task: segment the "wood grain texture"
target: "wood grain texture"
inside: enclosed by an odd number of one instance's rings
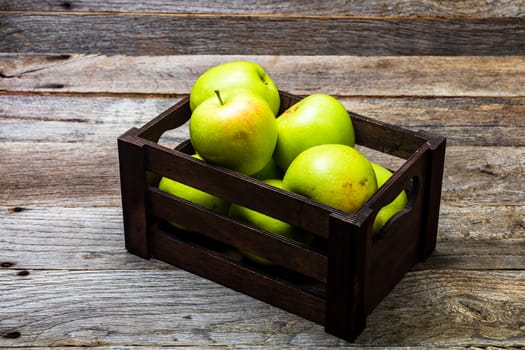
[[[52,206],[60,199],[65,206],[120,206],[120,196],[116,147],[114,143],[71,143],[49,142],[35,143],[27,142],[0,143],[0,161],[3,165],[0,175],[3,179],[0,183],[0,202],[10,206]],[[483,147],[457,146],[448,148],[447,152],[443,185],[442,202],[461,206],[484,205],[520,205],[525,202],[525,193],[521,182],[508,180],[522,178],[525,171],[525,149],[518,147],[495,147],[488,149]],[[382,164],[388,160],[382,157],[374,158],[369,158]]]
[[[0,245],[6,248],[0,254],[0,264],[9,263],[13,269],[59,269],[80,270],[87,269],[91,270],[136,269],[166,269],[172,267],[154,260],[145,260],[128,253],[125,249],[122,222],[122,210],[118,207],[81,208],[65,207],[55,207],[45,208],[39,207],[25,208],[21,211],[17,212],[4,207],[0,213],[0,222],[6,233],[0,239]]]
[[[0,95],[0,141],[21,141],[48,142],[58,140],[62,142],[107,141],[113,142],[118,132],[122,133],[132,126],[141,126],[177,102],[178,98],[83,97],[79,96],[50,96]],[[491,146],[525,146],[525,98],[520,97],[510,98],[448,98],[444,97],[434,98],[397,97],[387,98],[343,97],[338,99],[350,110],[385,122],[415,130],[422,129],[446,136],[448,145]],[[163,144],[174,146],[188,135],[186,131],[176,130],[165,133],[162,140]]]
[[[274,0],[224,1],[226,0],[201,2],[187,1],[168,2],[157,0],[142,2],[123,0],[114,0],[97,3],[86,0],[65,1],[61,0],[36,1],[32,0],[20,0],[16,1],[0,0],[0,11],[47,11],[70,12],[116,12],[120,13],[135,12],[145,13],[180,14],[188,13],[197,14],[242,14],[249,15],[280,14],[290,16],[396,16],[404,17],[423,16],[448,17],[522,17],[525,12],[525,6],[522,2],[509,0],[499,1],[477,1],[474,7],[471,1],[439,1],[427,0],[421,1],[407,0],[394,3],[390,1],[368,1],[360,0],[348,1],[340,0],[328,2],[322,1],[309,1],[298,6],[297,2],[292,0],[280,1]]]
[[[422,129],[447,137],[447,145],[494,146],[523,146],[525,138],[525,121],[523,117],[525,100],[521,98],[495,98],[491,97],[471,98],[452,97],[422,98],[385,98],[339,98],[347,109],[385,122],[415,130]]]
[[[518,205],[503,206],[481,205],[477,206],[475,205],[460,207],[456,206],[454,202],[449,205],[442,205],[440,210],[439,233],[439,238],[443,241],[478,240],[493,240],[516,239],[525,238],[525,207]]]
[[[525,193],[523,185],[525,170],[525,2],[508,0],[452,1],[289,1],[265,0],[193,2],[185,0],[175,1],[0,0],[0,255],[0,349],[155,349],[316,349],[363,348],[386,349],[512,349],[525,348]],[[368,327],[353,345],[326,334],[322,327],[154,259],[144,260],[125,252],[115,138],[132,126],[140,126],[186,95],[197,77],[211,66],[238,58],[262,63],[282,90],[302,95],[321,91],[337,96],[349,110],[414,130],[421,129],[447,136],[447,149],[437,247],[429,259],[416,265],[368,318]],[[187,129],[165,133],[161,143],[171,147],[188,137]],[[397,168],[401,160],[364,150],[374,159]]]
[[[193,84],[200,74],[215,65],[233,60],[250,60],[261,64],[267,71],[281,90],[301,95],[322,91],[336,96],[364,96],[368,97],[405,96],[461,97],[524,97],[525,71],[525,60],[524,56],[490,57],[397,56],[393,57],[325,56],[320,57],[304,56],[239,56],[235,55],[191,56],[143,56],[137,57],[116,55],[112,56],[98,55],[0,55],[0,92],[96,93],[184,95],[189,93]]]
[[[0,338],[0,346],[49,346],[86,345],[95,346],[132,344],[146,346],[172,346],[217,344],[256,343],[266,340],[275,344],[291,342],[297,332],[317,339],[322,343],[341,343],[337,339],[323,334],[322,328],[279,310],[181,270],[165,271],[145,271],[122,270],[109,272],[67,271],[33,271],[22,279],[12,271],[1,271],[3,288],[1,293],[6,295],[20,293],[20,288],[26,289],[24,302],[20,303],[14,297],[1,306],[9,311],[3,314],[0,328],[2,334],[16,330],[22,334],[18,339]],[[285,331],[283,335],[287,340],[276,338],[272,340],[276,328],[290,328],[290,332]]]
[[[369,318],[368,327],[360,338],[361,342],[370,340],[378,345],[396,345],[405,344],[418,345],[429,344],[445,347],[456,344],[467,346],[523,346],[523,331],[522,326],[523,308],[522,292],[523,272],[474,272],[445,270],[443,271],[426,271],[408,274],[405,278],[384,301]],[[373,324],[380,324],[383,328],[386,324],[397,324],[395,331],[389,330],[373,329]],[[408,298],[396,298],[396,296],[408,295],[417,290],[417,296]],[[432,330],[426,338],[423,330],[415,330],[421,326]],[[405,313],[409,310],[415,311],[411,318],[405,318]],[[398,341],[390,339],[393,335]],[[444,341],[440,342],[441,336]]]
[[[96,97],[30,96],[8,95],[0,97],[0,141],[8,142],[19,141],[44,142],[102,142],[115,143],[118,136],[134,126],[138,127],[144,124],[168,108],[180,99],[166,98],[132,98]],[[179,130],[173,130],[166,134],[161,141],[165,144],[169,143],[174,146],[188,137],[188,131],[186,127]]]
[[[467,147],[449,148],[446,157],[445,172],[443,182],[443,194],[441,199],[445,202],[454,203],[459,206],[468,206],[482,203],[494,205],[499,204],[517,204],[517,202],[506,200],[512,198],[522,198],[525,194],[522,183],[518,181],[511,181],[510,179],[521,179],[525,171],[525,150],[521,147],[493,147],[489,148]]]
[[[63,206],[120,206],[120,201],[116,141],[112,143],[89,144],[73,143],[63,143],[59,145],[55,143],[18,143],[0,144],[0,163],[3,164],[0,174],[2,180],[0,184],[1,202],[11,206],[26,206],[50,204],[57,201],[61,202]],[[23,162],[19,160],[26,158]]]
[[[276,348],[282,346],[324,347],[344,346],[349,344],[324,333],[322,327],[180,270],[156,271],[48,271],[31,270],[28,275],[22,276],[9,269],[0,270],[0,279],[3,287],[0,291],[0,305],[4,311],[0,326],[0,334],[20,333],[18,338],[0,337],[1,347],[54,346],[123,346],[130,343],[145,346],[223,346],[259,344]],[[369,317],[368,327],[356,341],[356,346],[447,346],[454,337],[454,344],[477,346],[523,346],[523,324],[525,276],[522,271],[474,271],[428,270],[409,273]]]
[[[125,252],[122,222],[122,210],[118,207],[39,207],[31,206],[16,212],[13,207],[0,207],[0,224],[5,232],[0,239],[0,245],[6,247],[0,254],[0,263],[10,263],[14,269],[60,270],[65,269],[73,270],[170,269],[169,265],[161,263],[156,260],[144,260]],[[415,269],[472,269],[483,270],[506,269],[523,269],[525,262],[525,206],[504,207],[496,206],[477,207],[476,210],[443,205],[441,211],[437,249],[428,261],[419,265]]]
[[[475,240],[461,239],[455,239],[453,240],[439,241],[435,252],[424,262],[419,263],[414,266],[413,270],[427,270],[431,269],[438,270],[444,269],[471,270],[481,271],[486,270],[521,270],[525,269],[525,239],[504,239],[500,240],[492,239]],[[462,224],[457,221],[458,228]]]
[[[141,55],[147,52],[152,55],[233,54],[250,55],[457,55],[478,55],[495,56],[524,54],[525,21],[521,18],[467,18],[459,19],[419,17],[415,18],[329,17],[285,17],[277,15],[261,16],[229,16],[225,15],[207,16],[184,15],[170,16],[127,14],[55,14],[49,13],[0,13],[0,52],[27,52],[92,53]]]

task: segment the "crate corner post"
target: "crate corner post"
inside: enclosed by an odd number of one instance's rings
[[[359,216],[356,222],[343,214],[332,213],[330,217],[330,233],[328,247],[327,292],[325,323],[325,331],[348,341],[354,341],[365,328],[367,319],[366,308],[366,278],[368,267],[368,254],[371,244],[371,238],[367,232],[368,222],[371,218],[369,210],[365,216]]]
[[[427,138],[429,149],[424,192],[425,192],[426,218],[423,228],[419,253],[419,259],[423,261],[429,257],[435,249],[437,242],[438,225],[441,199],[442,183],[444,169],[446,145],[446,138],[442,136],[426,132],[419,131]]]
[[[149,220],[146,208],[147,183],[145,163],[145,154],[143,144],[137,135],[138,129],[132,128],[118,138],[118,154],[120,178],[121,193],[125,242],[126,249],[131,253],[146,259],[150,258],[148,238],[148,222]]]

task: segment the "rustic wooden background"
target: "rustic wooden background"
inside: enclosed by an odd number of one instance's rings
[[[239,348],[244,349],[331,349],[354,346],[366,347],[525,348],[525,70],[525,2],[508,0],[446,1],[240,1],[159,1],[62,1],[0,0],[0,349],[98,347],[106,349],[171,347],[193,349]],[[235,58],[261,62],[282,90],[298,94],[324,92],[337,96],[351,110],[398,125],[440,133],[448,138],[437,251],[429,260],[416,266],[369,317],[368,327],[353,345],[326,334],[322,327],[161,262],[141,260],[124,250],[115,138],[131,127],[142,125],[188,93],[197,76],[209,67]],[[175,134],[170,141],[176,142],[186,135]]]

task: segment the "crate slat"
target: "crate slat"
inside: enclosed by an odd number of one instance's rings
[[[328,228],[329,216],[333,209],[302,196],[288,192],[266,184],[258,180],[231,170],[209,164],[178,151],[169,149],[151,142],[146,142],[145,146],[146,152],[146,168],[153,172],[213,194],[231,202],[239,204],[289,223],[300,228],[325,238],[328,237]],[[280,206],[274,206],[277,202]]]
[[[150,187],[148,205],[151,215],[161,218],[169,222],[174,221],[178,224],[213,239],[230,245],[240,250],[248,251],[255,255],[264,257],[279,265],[324,283],[326,282],[326,271],[327,259],[324,255],[302,247],[297,243],[277,235],[265,232],[220,215],[187,201],[162,192],[156,188]]]
[[[301,290],[295,286],[288,284],[226,259],[222,256],[202,247],[191,244],[178,239],[165,232],[155,225],[149,232],[152,254],[159,259],[248,295],[289,311],[314,322],[324,325],[325,303],[324,299]]]

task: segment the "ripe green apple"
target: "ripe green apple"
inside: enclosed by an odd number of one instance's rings
[[[273,80],[261,66],[253,62],[245,61],[235,61],[221,64],[213,67],[203,73],[195,82],[190,93],[190,107],[192,111],[201,103],[205,100],[214,95],[215,90],[225,91],[226,89],[237,88],[246,88],[251,90],[266,100],[274,114],[277,115],[280,107],[280,97],[279,92]]]
[[[274,159],[272,158],[260,171],[252,175],[252,177],[253,177],[260,180],[275,179],[282,179],[284,175],[282,171],[277,165]]]
[[[200,190],[177,181],[175,181],[166,177],[162,177],[158,186],[159,190],[184,199],[211,210],[224,215],[227,215],[229,209],[230,203],[223,199],[209,193]],[[170,223],[177,228],[185,229],[184,227],[174,222]],[[201,160],[203,159],[196,154],[192,156]]]
[[[261,170],[271,159],[277,139],[277,130],[276,119],[267,102],[260,96],[247,89],[229,89],[224,93],[220,92],[204,101],[196,107],[190,118],[189,128],[191,141],[195,150],[204,160],[238,171],[247,175],[251,175]]]
[[[373,224],[373,233],[374,235],[378,233],[390,219],[393,216],[407,205],[408,199],[405,191],[403,190],[394,200],[385,206],[380,209],[377,214]],[[377,163],[371,162],[373,168],[377,179],[378,188],[384,185],[388,179],[392,176],[392,172]]]
[[[230,207],[229,214],[232,218],[235,218],[241,221],[258,227],[277,235],[281,235],[286,237],[309,245],[313,240],[314,236],[299,229],[285,222],[248,208],[232,203]],[[265,258],[257,256],[248,252],[242,252],[247,258],[259,263],[269,265],[273,263]],[[263,180],[265,183],[279,188],[284,189],[282,180],[276,179]]]
[[[274,158],[279,166],[285,171],[294,158],[309,147],[322,144],[342,144],[354,147],[355,137],[352,121],[345,107],[335,98],[326,94],[318,93],[307,96],[289,108],[277,118],[278,134],[278,140],[274,154]]]
[[[334,144],[325,144],[311,147],[299,154],[292,162],[285,173],[283,180],[284,186],[289,190],[348,213],[353,213],[362,206],[366,200],[374,194],[377,189],[376,175],[369,161],[364,155],[354,148],[346,145]]]

